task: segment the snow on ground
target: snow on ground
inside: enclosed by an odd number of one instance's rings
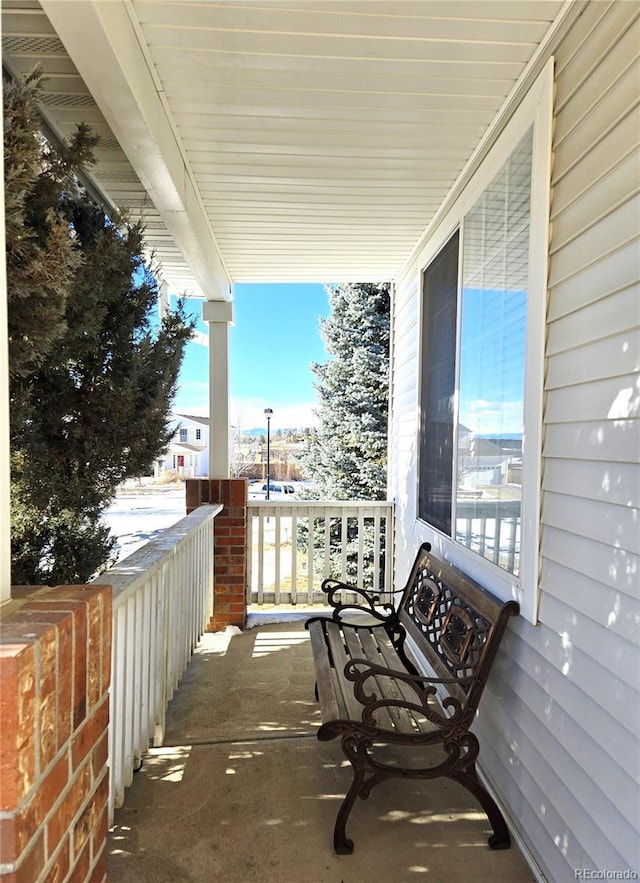
[[[119,561],[126,557],[146,543],[158,537],[161,532],[170,527],[186,515],[184,484],[153,487],[129,484],[118,491],[116,498],[103,515],[103,520],[110,528],[117,541],[114,549]]]

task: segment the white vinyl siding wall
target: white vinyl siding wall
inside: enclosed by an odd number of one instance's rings
[[[564,883],[576,879],[574,869],[615,872],[630,869],[640,874],[640,596],[639,354],[640,284],[639,197],[640,83],[640,5],[635,2],[585,2],[583,12],[556,50],[551,228],[545,381],[539,624],[534,627],[520,617],[509,630],[482,704],[477,729],[481,744],[481,766],[515,826],[517,837],[536,872],[550,883]],[[398,580],[402,583],[419,541],[430,538],[428,528],[415,520],[415,494],[419,305],[416,265],[398,282],[394,304],[393,491],[397,504]]]

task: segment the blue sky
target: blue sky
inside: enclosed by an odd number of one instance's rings
[[[328,296],[322,284],[235,284],[234,289],[234,323],[229,332],[230,366],[230,422],[244,431],[265,425],[264,408],[271,407],[274,412],[271,421],[271,429],[308,426],[316,422],[312,414],[316,399],[310,364],[314,361],[324,362],[328,357],[319,333],[319,317],[329,316]],[[208,413],[208,351],[206,347],[192,341],[187,347],[174,406],[175,411],[203,414]],[[187,301],[187,309],[190,314],[200,317],[202,301]],[[206,334],[206,325],[200,319],[197,330]]]

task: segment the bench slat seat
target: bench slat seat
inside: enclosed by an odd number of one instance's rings
[[[429,543],[421,545],[398,606],[378,605],[378,598],[356,588],[361,605],[340,603],[341,593],[355,588],[329,578],[323,584],[333,615],[312,617],[305,623],[310,633],[322,722],[317,738],[324,741],[340,737],[343,751],[353,768],[353,782],[338,813],[334,830],[334,849],[342,855],[353,851],[353,842],[346,837],[346,822],[357,797],[366,798],[374,786],[392,776],[423,779],[445,775],[463,785],[479,800],[494,830],[488,842],[492,848],[507,848],[510,844],[508,829],[497,805],[478,779],[475,765],[480,745],[470,728],[508,619],[520,612],[516,601],[500,602],[452,565],[431,555]],[[405,760],[387,760],[383,748],[397,746]]]

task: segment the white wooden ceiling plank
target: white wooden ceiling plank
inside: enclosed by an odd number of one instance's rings
[[[211,71],[222,69],[247,74],[255,70],[262,72],[289,72],[292,67],[291,55],[239,53],[208,48],[197,52],[182,52],[168,63],[166,50],[159,47],[149,47],[150,56],[162,80],[168,79],[169,74],[187,76],[203,67]],[[515,80],[522,67],[521,62],[507,62],[488,59],[481,62],[467,60],[460,54],[458,58],[438,60],[420,56],[410,59],[378,59],[372,72],[389,77],[422,77],[462,79]],[[334,71],[323,57],[295,55],[295,70],[301,74],[315,73],[325,75]],[[368,59],[341,58],[338,69],[346,77],[362,73],[364,65],[370,66]]]
[[[337,91],[285,89],[275,90],[246,90],[234,87],[214,87],[210,89],[166,84],[166,96],[172,108],[177,107],[193,111],[208,107],[209,101],[234,104],[240,107],[244,105],[259,105],[264,110],[269,105],[285,107],[288,114],[294,106],[314,107],[339,107],[359,110],[363,108],[388,109],[419,109],[423,112],[437,110],[464,115],[470,111],[482,111],[490,117],[498,110],[502,103],[501,96],[456,96],[415,93],[394,93]]]
[[[262,141],[291,140],[302,143],[308,140],[333,142],[336,138],[358,138],[363,143],[365,135],[373,136],[374,143],[409,144],[421,142],[426,137],[438,137],[439,143],[455,143],[458,139],[475,143],[485,130],[484,123],[472,122],[445,125],[432,121],[423,124],[407,121],[383,126],[380,122],[360,119],[340,120],[284,120],[276,116],[252,117],[211,117],[209,125],[202,125],[200,115],[196,125],[188,120],[176,121],[185,147],[189,148],[198,141],[205,142],[212,140],[222,142],[236,140],[257,143]]]
[[[222,155],[226,153],[276,153],[313,155],[330,154],[359,155],[370,158],[378,156],[382,157],[399,156],[423,159],[443,153],[469,156],[477,141],[470,136],[459,137],[435,136],[429,132],[423,132],[418,135],[394,138],[390,132],[366,141],[360,132],[345,133],[340,136],[334,133],[285,133],[255,130],[255,132],[219,133],[219,137],[184,137],[183,144],[186,152],[191,158],[212,151]]]
[[[27,15],[21,8],[12,9],[8,8],[6,2],[2,2],[2,33],[17,36],[35,37],[40,36],[56,36],[56,32],[42,9],[35,9]]]
[[[79,119],[79,111],[77,107],[69,106],[58,106],[50,109],[55,115],[56,122],[58,126],[65,126],[70,129],[74,129]],[[97,106],[88,106],[82,108],[81,114],[82,120],[91,126],[105,124],[105,120],[103,115]]]
[[[411,185],[415,180],[415,176],[410,170],[404,171],[386,169],[373,172],[369,169],[348,170],[341,173],[337,170],[333,172],[331,176],[325,174],[312,176],[308,169],[301,169],[297,176],[293,175],[289,178],[278,177],[255,169],[245,170],[235,168],[219,174],[222,180],[231,181],[238,179],[250,181],[257,186],[264,182],[269,183],[277,182],[286,186],[295,177],[305,180],[311,179],[317,186],[326,187],[333,187],[355,181],[362,185],[366,184],[370,187],[376,187],[380,181],[396,184],[406,183]],[[449,173],[449,178],[452,184],[456,169]],[[424,171],[424,178],[428,176],[428,170]]]
[[[316,157],[313,162],[301,157],[255,156],[239,157],[228,155],[224,161],[193,163],[195,175],[205,171],[227,177],[231,175],[246,175],[250,177],[263,177],[267,180],[279,177],[288,180],[301,177],[314,176],[321,180],[362,179],[369,179],[378,175],[388,178],[401,178],[405,175],[411,175],[413,180],[424,180],[432,176],[440,177],[455,174],[461,169],[462,160],[442,158],[434,159],[429,163],[429,169],[419,162],[399,159],[377,160],[365,163],[356,161],[348,157]]]
[[[74,66],[66,55],[51,54],[47,55],[40,52],[11,53],[13,73],[25,75],[31,72],[37,64],[41,67],[43,73],[46,77],[57,76],[79,76]]]
[[[302,184],[308,187],[314,187],[325,192],[337,191],[342,192],[360,192],[364,189],[374,189],[379,186],[381,190],[405,186],[411,188],[431,182],[433,185],[433,176],[429,175],[428,181],[426,170],[424,180],[417,182],[413,179],[403,180],[396,175],[373,176],[370,171],[356,177],[352,175],[315,178],[302,174],[294,179],[281,176],[253,175],[238,173],[217,174],[216,181],[227,184],[240,184],[254,188],[258,190],[275,186],[279,188],[291,189],[294,193],[296,188]],[[452,183],[449,175],[448,184],[446,177],[442,177],[439,182],[441,186],[447,186],[447,191]]]
[[[427,141],[422,149],[400,149],[372,147],[326,146],[253,145],[239,144],[214,144],[207,149],[186,150],[189,159],[194,165],[194,169],[208,163],[213,165],[224,164],[231,158],[234,162],[252,163],[259,162],[273,163],[276,167],[282,165],[306,165],[317,166],[331,165],[337,162],[358,165],[395,164],[399,162],[418,164],[434,160],[466,161],[470,154],[469,148],[464,145],[448,146],[441,147],[437,141],[431,143]]]
[[[340,181],[333,184],[329,181],[316,182],[304,179],[286,180],[266,180],[257,191],[254,183],[240,177],[234,180],[207,172],[198,175],[197,179],[200,190],[207,196],[218,193],[233,197],[237,191],[239,200],[246,194],[252,195],[259,194],[270,201],[273,194],[287,198],[293,197],[297,199],[301,194],[312,200],[321,195],[330,196],[349,196],[352,191],[375,199],[376,193],[372,193],[368,184],[357,181]],[[382,198],[386,198],[388,194],[396,192],[395,188],[404,186],[407,194],[415,192],[417,199],[426,194],[439,192],[444,183],[429,177],[403,185],[402,182],[392,183],[381,181],[379,189]],[[397,199],[402,199],[404,194],[400,191]]]
[[[280,207],[257,202],[252,204],[220,204],[216,201],[210,204],[210,215],[216,223],[254,223],[256,217],[270,223],[281,223],[283,218],[303,218],[314,217],[319,220],[328,219],[334,220],[336,211],[340,211],[340,217],[349,223],[357,219],[367,220],[383,214],[386,219],[400,222],[412,219],[412,223],[423,218],[423,210],[418,206],[407,206],[406,211],[403,207],[404,203],[400,201],[386,203],[379,213],[372,213],[370,205],[329,204],[295,203],[285,203]]]
[[[471,18],[520,21],[525,20],[546,20],[550,23],[556,16],[562,4],[562,0],[512,0],[508,4],[503,0],[482,0],[481,4],[476,0],[446,0],[446,17],[451,18]],[[441,17],[443,12],[443,0],[393,0],[393,16],[424,16]],[[373,15],[388,14],[386,9],[382,14],[380,0],[341,0],[340,9],[344,14]],[[310,10],[335,11],[335,0],[278,0],[278,7],[286,11],[298,8]],[[265,6],[258,0],[245,0],[244,6]],[[135,0],[136,6],[147,0]],[[191,0],[182,0],[183,5],[187,5]]]
[[[246,209],[239,213],[231,209],[211,209],[211,216],[218,228],[223,225],[233,225],[239,229],[239,225],[256,224],[257,221],[272,225],[286,223],[296,224],[300,220],[315,216],[318,223],[335,223],[336,207],[330,206],[324,211],[317,207],[303,205],[299,211],[286,209],[284,215],[274,214],[271,209],[267,213],[258,208],[254,210]],[[374,223],[380,218],[384,218],[385,222],[396,224],[405,224],[413,229],[415,226],[423,223],[425,214],[423,205],[411,207],[408,213],[403,214],[401,206],[397,205],[379,206],[378,211],[372,211],[370,206],[363,206],[351,212],[342,211],[340,216],[343,223],[350,224],[359,222]]]
[[[363,14],[334,7],[326,10],[315,10],[303,5],[285,10],[277,8],[272,4],[209,3],[190,7],[188,19],[185,19],[183,4],[169,4],[139,5],[136,10],[145,33],[149,35],[164,29],[195,28],[205,31],[240,31],[282,34],[295,37],[315,33],[333,37],[374,37],[380,39],[480,40],[518,43],[523,42],[538,43],[550,23],[535,17],[514,22],[507,19],[508,4],[504,4],[502,15],[489,21],[483,16],[477,14],[481,7],[471,7],[467,17],[448,18],[446,5],[441,5],[435,14],[428,14],[420,7],[410,16],[397,14],[395,5],[383,7],[383,14]]]
[[[469,61],[518,62],[526,64],[536,47],[536,42],[461,42],[457,39],[445,40],[411,39],[383,39],[315,34],[296,35],[275,33],[206,30],[171,28],[155,28],[146,26],[143,34],[150,47],[168,52],[226,51],[239,53],[288,55],[295,70],[295,55],[322,57],[335,62],[344,57],[375,60],[390,59],[408,60],[412,59],[449,60],[455,61],[462,56]]]
[[[421,222],[410,224],[399,221],[390,224],[388,217],[377,215],[364,220],[361,217],[350,222],[347,218],[337,223],[333,219],[294,220],[283,222],[279,220],[258,218],[252,223],[225,221],[221,223],[217,231],[220,243],[227,239],[232,242],[238,237],[264,236],[268,241],[278,241],[291,238],[303,239],[314,233],[324,236],[329,234],[334,238],[341,236],[343,231],[352,231],[356,226],[361,234],[370,233],[379,237],[387,235],[397,236],[398,240],[406,239],[407,235],[419,235],[422,229]]]
[[[379,199],[373,198],[366,188],[343,190],[339,193],[327,193],[324,188],[315,194],[311,194],[307,191],[293,194],[294,202],[290,191],[263,193],[261,188],[254,191],[254,195],[245,199],[229,200],[224,192],[211,191],[204,197],[204,203],[213,222],[226,213],[239,214],[246,212],[276,211],[279,205],[287,205],[286,211],[294,213],[317,212],[325,211],[339,215],[352,206],[356,206],[358,211],[365,213],[378,212],[408,212],[410,216],[422,212],[425,201],[437,201],[447,194],[444,188],[421,189],[419,193],[414,195],[409,187],[405,187],[402,192],[396,194],[396,188],[388,188],[381,194]]]
[[[279,244],[284,245],[288,242],[304,243],[311,251],[320,250],[326,245],[344,250],[348,252],[351,242],[361,247],[364,242],[368,248],[373,248],[373,242],[388,242],[391,247],[395,241],[398,248],[402,249],[402,243],[406,240],[406,236],[394,233],[393,229],[387,230],[381,227],[368,229],[358,228],[348,228],[349,241],[345,240],[344,235],[346,228],[335,227],[311,228],[302,235],[294,230],[285,232],[281,234],[269,231],[267,235],[261,234],[259,230],[245,235],[241,234],[226,238],[228,242],[229,253],[233,253],[235,249],[244,247],[245,243],[260,241],[262,248],[268,248],[270,244]]]
[[[230,261],[237,260],[239,266],[251,266],[252,262],[258,271],[266,266],[295,267],[296,263],[308,273],[307,261],[316,263],[315,279],[320,280],[333,279],[341,280],[340,276],[334,276],[336,266],[344,265],[352,273],[354,269],[353,252],[335,243],[313,243],[313,249],[307,249],[305,243],[299,244],[289,240],[280,251],[274,253],[274,244],[262,244],[262,248],[256,248],[254,242],[248,242],[235,254],[229,253]],[[361,272],[365,267],[394,271],[402,261],[402,247],[395,253],[388,252],[383,259],[376,258],[375,249],[379,250],[380,242],[374,243],[361,241],[357,243],[358,249],[358,264]],[[245,261],[242,253],[248,249],[253,252],[251,261]],[[393,278],[393,272],[389,272],[387,279]]]
[[[391,75],[379,72],[377,64],[372,71],[368,62],[357,73],[351,72],[347,75],[341,68],[309,73],[298,70],[291,70],[273,72],[266,70],[247,71],[228,69],[212,69],[203,64],[184,70],[171,65],[161,65],[157,70],[163,83],[170,94],[185,89],[197,90],[229,87],[248,90],[287,89],[322,91],[333,91],[448,95],[506,97],[513,82],[504,76],[499,78],[479,78],[471,76],[460,78],[448,76]]]
[[[238,105],[212,102],[205,106],[200,104],[193,108],[187,108],[183,102],[178,106],[172,107],[172,113],[181,132],[188,125],[196,124],[200,125],[215,121],[218,116],[245,119],[257,118],[258,125],[263,125],[266,121],[275,119],[288,120],[292,125],[305,121],[317,125],[348,121],[354,126],[364,122],[378,124],[387,129],[393,126],[408,123],[413,125],[454,126],[466,124],[488,125],[492,116],[484,110],[469,110],[463,113],[451,111],[447,108],[437,110],[418,107],[408,108],[344,108],[333,104],[323,107],[301,105],[287,106],[283,104],[265,106],[259,103]]]
[[[48,95],[56,93],[72,96],[90,96],[90,93],[85,83],[76,71],[65,73],[55,73],[45,69],[46,65],[42,65],[42,71],[46,78],[46,87],[45,94]],[[78,108],[75,113],[78,114]]]

